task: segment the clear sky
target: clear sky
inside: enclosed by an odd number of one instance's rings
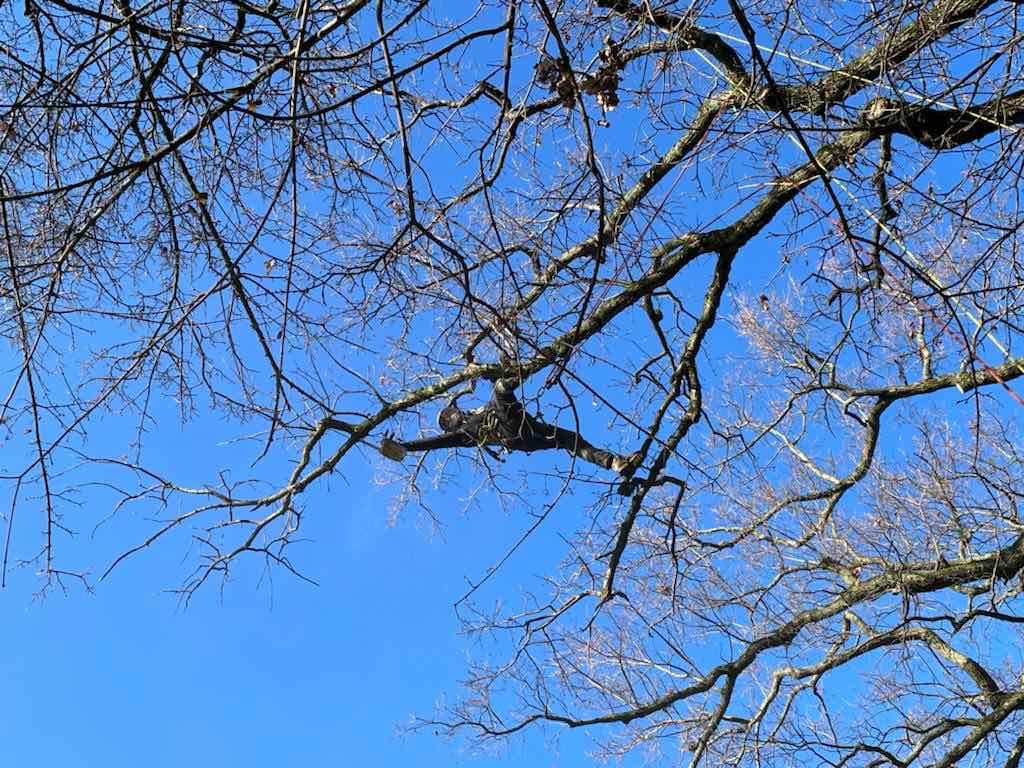
[[[385,497],[369,482],[321,495],[322,508],[308,519],[310,542],[296,560],[320,586],[311,586],[279,570],[260,584],[258,571],[242,572],[222,590],[205,588],[185,610],[161,590],[182,574],[181,552],[159,547],[126,564],[89,595],[78,589],[32,601],[33,575],[18,570],[0,598],[6,628],[0,636],[0,677],[4,693],[0,721],[0,766],[171,766],[369,765],[588,766],[586,735],[569,734],[553,743],[534,733],[501,754],[467,754],[464,745],[404,729],[414,714],[429,716],[440,697],[453,692],[474,644],[459,635],[452,604],[465,589],[465,576],[478,577],[494,552],[479,545],[513,536],[520,521],[498,512],[460,516],[438,534],[411,514],[389,527]],[[109,534],[100,528],[93,542]]]

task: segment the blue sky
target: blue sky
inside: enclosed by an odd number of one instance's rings
[[[75,579],[65,579],[68,589],[34,596],[43,581],[29,567],[10,567],[6,589],[0,590],[0,612],[8,619],[0,640],[0,677],[5,695],[0,713],[0,766],[45,765],[85,766],[276,765],[332,766],[363,762],[375,766],[548,766],[562,768],[592,765],[590,733],[530,730],[498,751],[476,752],[464,742],[409,728],[415,716],[430,717],[442,701],[455,699],[469,657],[489,649],[461,634],[454,604],[534,521],[516,510],[464,503],[470,488],[458,478],[444,488],[444,516],[438,521],[409,508],[393,516],[394,489],[380,483],[383,460],[368,451],[306,493],[302,543],[292,545],[289,556],[313,585],[248,555],[237,562],[227,583],[212,578],[185,606],[173,592],[195,562],[185,529],[124,561],[104,581],[98,578],[112,559],[153,531],[153,507],[128,510],[94,528],[111,507],[109,492],[99,483],[84,489],[64,511],[75,536],[57,540],[59,565],[85,571],[93,590],[87,593]],[[223,435],[244,433],[246,428],[209,416],[178,427],[174,403],[166,399],[153,406],[152,466],[187,481],[208,477],[212,466],[243,466],[252,446],[222,442]],[[564,554],[562,538],[577,523],[568,504],[542,525],[503,567],[502,575],[475,594],[478,606],[519,599],[515,584],[525,589]],[[120,417],[110,413],[90,431],[90,450],[115,456],[123,449]],[[554,471],[568,460],[552,454],[509,456],[507,468]],[[273,451],[252,474],[275,479],[288,473],[293,455]],[[22,512],[15,520],[15,541],[38,540],[40,516]],[[93,482],[104,479],[91,467]]]
[[[0,596],[0,610],[8,618],[0,642],[4,699],[0,725],[0,765],[118,766],[204,764],[225,766],[298,765],[509,765],[588,766],[586,735],[567,735],[555,746],[536,732],[501,754],[469,754],[459,743],[405,730],[413,714],[430,715],[439,697],[452,694],[473,644],[458,635],[452,604],[465,589],[465,576],[478,576],[488,554],[479,541],[497,542],[513,533],[518,522],[498,513],[461,517],[437,534],[412,515],[389,527],[383,496],[366,485],[325,500],[323,514],[310,515],[308,535],[315,539],[297,559],[320,586],[315,588],[279,571],[258,586],[259,573],[243,573],[223,590],[205,589],[182,611],[174,596],[160,592],[176,574],[175,553],[159,548],[124,566],[89,596],[78,589],[37,602],[30,598],[34,577],[20,570]],[[542,536],[529,546],[543,547]]]

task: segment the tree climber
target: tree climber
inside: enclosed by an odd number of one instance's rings
[[[484,406],[464,412],[458,405],[457,400],[464,392],[453,397],[438,415],[438,424],[444,433],[437,436],[407,441],[395,440],[392,435],[386,433],[379,450],[385,457],[397,461],[403,460],[408,452],[416,452],[465,447],[479,447],[495,455],[489,448],[495,445],[509,451],[530,452],[551,449],[563,450],[586,461],[611,470],[628,479],[634,474],[641,460],[640,453],[623,456],[595,447],[577,432],[546,423],[528,414],[515,394],[517,380],[505,378],[495,382],[491,399]]]

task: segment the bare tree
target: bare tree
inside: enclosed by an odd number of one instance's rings
[[[3,574],[20,564],[39,569],[44,588],[103,577],[127,557],[190,541],[194,567],[180,585],[183,598],[253,556],[300,574],[289,555],[314,489],[361,462],[395,483],[396,504],[414,503],[443,520],[454,502],[444,492],[454,476],[480,477],[489,504],[515,497],[529,533],[555,511],[574,516],[577,535],[507,616],[473,611],[471,595],[458,606],[469,629],[501,637],[495,657],[470,671],[463,700],[431,721],[477,740],[502,739],[530,728],[591,728],[610,756],[642,748],[705,765],[1018,765],[1024,748],[1024,518],[1024,441],[1020,427],[1024,290],[1022,166],[1024,5],[1006,0],[896,2],[545,0],[320,2],[27,0],[0,7],[0,187],[3,236],[2,333],[9,343],[3,404],[5,517]],[[216,412],[237,447],[203,479],[175,476],[159,457],[169,419],[189,422]],[[159,521],[109,563],[65,562],[67,534],[95,524],[98,501],[108,528],[134,535],[133,511]],[[519,596],[526,585],[501,584],[504,542],[494,542],[494,587]]]

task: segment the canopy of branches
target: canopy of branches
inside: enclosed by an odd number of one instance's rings
[[[654,749],[699,765],[1018,765],[1023,749],[1024,442],[1020,438],[1024,284],[1023,238],[1024,6],[1007,0],[851,0],[665,0],[298,1],[196,0],[27,0],[0,6],[0,161],[3,369],[3,573],[34,567],[46,586],[94,582],[160,547],[188,550],[190,570],[170,575],[186,598],[252,559],[302,575],[291,547],[333,478],[361,477],[365,464],[391,487],[396,515],[409,505],[443,522],[463,504],[508,508],[528,534],[555,516],[569,530],[562,562],[530,563],[540,580],[525,586],[502,578],[508,542],[488,542],[496,567],[486,588],[506,598],[507,614],[459,609],[469,628],[495,636],[494,653],[471,670],[463,700],[427,719],[473,739],[500,740],[529,729],[589,727],[608,755]],[[232,440],[221,465],[196,467],[166,455],[172,423],[206,424],[209,442]],[[474,428],[437,441],[436,413],[460,393]],[[520,436],[485,406],[495,390],[532,431]],[[110,552],[71,542],[102,519]]]

